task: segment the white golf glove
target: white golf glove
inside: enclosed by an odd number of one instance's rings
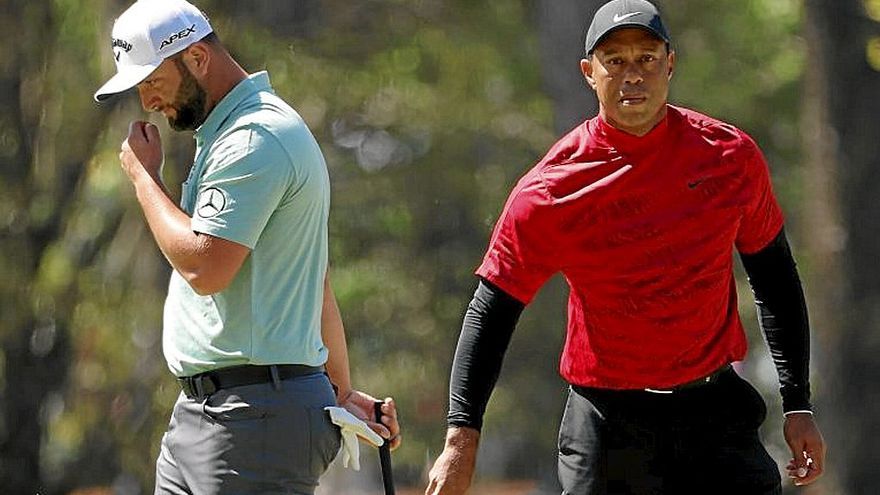
[[[328,412],[332,422],[340,428],[342,439],[343,465],[347,468],[351,463],[351,468],[357,471],[360,469],[359,458],[359,446],[358,437],[360,437],[374,446],[379,447],[384,444],[384,439],[367,426],[367,424],[352,414],[344,408],[328,406],[323,409]]]

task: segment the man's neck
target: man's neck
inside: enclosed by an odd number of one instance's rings
[[[248,77],[248,74],[228,53],[224,52],[218,55],[219,59],[214,72],[209,79],[209,83],[206,88],[207,97],[206,108],[208,115],[218,103],[236,86],[243,80]]]

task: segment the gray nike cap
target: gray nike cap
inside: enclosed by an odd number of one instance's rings
[[[644,29],[668,44],[670,39],[657,8],[646,0],[612,0],[601,7],[594,15],[586,36],[585,46],[586,54],[590,55],[601,40],[615,30],[627,27],[635,27]]]

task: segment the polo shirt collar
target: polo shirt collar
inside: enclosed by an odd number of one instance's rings
[[[205,121],[195,130],[195,138],[200,141],[208,138],[214,135],[220,128],[230,115],[240,103],[252,95],[261,91],[270,91],[272,90],[267,71],[261,71],[250,75],[241,81],[228,92],[215,106],[211,111]]]

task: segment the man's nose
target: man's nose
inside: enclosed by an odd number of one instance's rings
[[[643,80],[643,75],[642,68],[639,63],[632,62],[634,63],[627,63],[625,66],[623,76],[623,82],[627,84],[640,84]]]

